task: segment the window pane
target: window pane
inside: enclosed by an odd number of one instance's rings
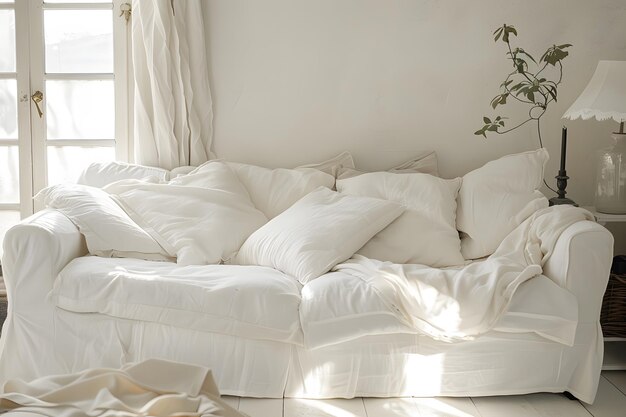
[[[15,23],[14,10],[0,10],[0,72],[15,72],[16,49],[15,36]]]
[[[19,161],[18,146],[0,146],[0,203],[19,203]]]
[[[89,147],[67,146],[48,146],[48,185],[51,185],[63,182],[75,182],[82,171],[92,162],[103,162],[115,160],[115,151],[114,147]]]
[[[18,124],[17,119],[17,82],[13,79],[0,79],[0,139],[17,139],[17,128]]]
[[[113,65],[112,10],[44,10],[46,73],[113,73]]]
[[[48,140],[61,139],[114,139],[114,85],[113,80],[80,81],[76,80],[47,80],[46,84],[47,98],[47,136]]]

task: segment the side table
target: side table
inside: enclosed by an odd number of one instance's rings
[[[626,370],[626,338],[614,337],[604,337],[605,347],[604,358],[602,370]],[[604,226],[608,223],[613,223],[626,222],[626,214],[608,214],[597,212],[594,207],[583,207],[594,215],[596,219],[596,222]]]

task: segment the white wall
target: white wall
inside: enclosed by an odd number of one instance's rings
[[[610,144],[609,132],[617,127],[615,122],[561,121],[561,116],[586,85],[599,59],[626,60],[626,0],[263,0],[206,0],[205,15],[215,113],[215,150],[219,157],[264,164],[268,166],[293,165],[324,159],[345,148],[353,153],[359,166],[369,169],[383,168],[405,160],[420,150],[434,149],[438,152],[442,176],[455,177],[502,155],[537,148],[536,132],[528,127],[504,136],[491,136],[486,140],[472,134],[481,126],[482,115],[491,115],[489,103],[509,69],[503,43],[493,44],[492,31],[503,23],[515,25],[521,35],[513,42],[538,56],[551,44],[573,43],[570,56],[565,61],[565,73],[559,101],[544,116],[544,143],[552,156],[545,178],[552,182],[558,168],[561,125],[568,125],[570,136],[568,152],[569,196],[585,205],[593,200],[593,151]],[[513,119],[524,114],[521,108],[500,110]]]

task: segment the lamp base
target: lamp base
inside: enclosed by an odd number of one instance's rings
[[[568,193],[566,191],[567,183],[569,178],[565,169],[560,169],[556,177],[558,190],[557,192],[558,196],[553,198],[549,199],[549,206],[569,204],[567,205],[572,205],[578,208],[578,204],[574,202],[574,201],[564,196]]]
[[[578,207],[579,205],[569,198],[554,197],[550,199],[549,200],[549,206],[562,205],[566,205],[564,204],[570,205],[574,205],[572,206]]]

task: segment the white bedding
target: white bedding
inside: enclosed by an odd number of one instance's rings
[[[314,349],[374,335],[411,334],[419,334],[419,331],[409,326],[392,311],[387,306],[367,282],[356,276],[341,272],[331,272],[305,285],[302,290],[302,300],[300,308],[300,315],[303,331],[305,348]],[[569,346],[573,344],[577,326],[578,304],[575,296],[544,276],[539,276],[521,284],[513,296],[509,307],[495,325],[493,330],[505,333],[534,333],[547,339]]]
[[[28,415],[55,417],[97,416],[102,417],[137,417],[152,416],[169,417],[192,416],[215,417],[246,417],[220,399],[220,394],[212,376],[211,370],[205,367],[190,364],[151,359],[138,364],[128,364],[120,369],[96,368],[72,374],[52,375],[28,382],[13,380],[6,383],[0,396],[0,412],[13,417]]]
[[[561,233],[570,225],[579,221],[594,219],[588,211],[571,206],[555,206],[536,212],[507,236],[492,256],[482,262],[476,262],[460,269],[437,269],[415,264],[400,265],[368,259],[358,255],[346,262],[335,267],[335,271],[352,274],[367,282],[372,290],[384,301],[388,310],[409,327],[437,339],[447,341],[472,339],[493,329],[507,310],[514,294],[522,283],[542,273],[542,265],[548,260]]]
[[[188,329],[225,334],[244,338],[302,344],[302,337],[298,317],[298,309],[300,301],[300,283],[274,269],[255,266],[233,266],[223,265],[181,266],[171,263],[126,259],[111,259],[96,257],[82,257],[74,260],[62,270],[55,282],[51,295],[52,300],[59,308],[80,313],[99,313],[124,319],[161,323]]]
[[[52,294],[57,306],[75,312],[101,313],[125,319],[157,322],[190,329],[251,338],[302,344],[303,338],[299,324],[300,287],[295,278],[305,283],[317,277],[358,250],[366,241],[399,215],[403,208],[396,203],[371,198],[342,195],[321,187],[305,197],[260,229],[266,218],[252,203],[246,189],[229,165],[215,160],[168,184],[152,184],[128,181],[109,185],[108,189],[146,232],[176,248],[179,264],[132,261],[113,261],[96,257],[76,259],[58,276]],[[335,271],[359,278],[378,299],[374,301],[351,305],[356,311],[341,311],[344,293],[323,301],[329,311],[339,311],[336,317],[328,317],[303,307],[302,322],[342,318],[359,315],[371,318],[345,331],[311,333],[307,338],[308,346],[322,346],[366,335],[409,331],[424,333],[436,339],[448,341],[471,339],[492,330],[499,323],[509,332],[535,331],[561,343],[571,344],[575,328],[576,312],[570,308],[574,303],[564,294],[553,294],[561,313],[545,308],[542,303],[524,304],[517,315],[504,316],[520,284],[542,273],[542,265],[547,260],[560,233],[570,224],[593,217],[589,212],[569,206],[558,206],[538,211],[511,233],[489,259],[454,269],[438,269],[418,264],[396,264],[369,259],[359,255],[335,267]],[[208,267],[194,265],[224,261],[239,248],[249,234],[253,233],[234,260],[241,260],[251,239],[318,194],[323,196],[301,217],[283,223],[276,232],[289,235],[300,231],[298,247],[288,238],[271,248],[272,255],[298,268],[282,268],[285,274],[269,268],[255,267],[261,260],[245,260],[251,267],[235,266]],[[358,199],[375,201],[379,214],[366,216]],[[346,219],[326,225],[319,213],[337,217],[337,209]],[[323,172],[297,171],[298,175],[330,177]],[[335,200],[350,201],[341,211],[332,204]],[[284,171],[271,170],[266,173],[270,181]],[[320,262],[317,255],[327,252],[334,258]],[[302,246],[305,256],[286,256]],[[263,234],[258,243],[272,242]],[[280,270],[277,264],[263,261]],[[238,215],[232,213],[237,208],[241,209]],[[301,225],[310,223],[305,231]],[[118,240],[126,241],[122,233]]]

